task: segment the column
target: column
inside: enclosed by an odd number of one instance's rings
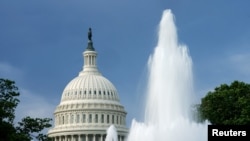
[[[78,141],[81,141],[81,135],[79,133],[78,137]]]
[[[96,139],[96,135],[94,133],[93,135],[93,141],[97,140]]]
[[[70,141],[68,139],[68,135],[65,136],[65,141]]]
[[[103,135],[101,133],[100,137],[101,135],[100,140],[103,141]]]
[[[119,141],[122,141],[121,134],[119,137]]]
[[[88,141],[88,134],[87,133],[85,137],[87,138],[84,140]]]

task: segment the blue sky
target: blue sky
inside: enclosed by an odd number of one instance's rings
[[[21,92],[21,102],[18,107],[17,119],[27,115],[39,117],[53,117],[53,113],[60,100],[62,92],[64,88],[70,80],[77,76],[82,67],[83,63],[82,53],[87,45],[87,36],[88,28],[92,26],[94,47],[98,53],[98,67],[102,74],[110,80],[117,88],[120,96],[121,102],[125,107],[128,113],[127,118],[127,125],[130,126],[132,118],[142,120],[146,65],[150,54],[152,54],[157,42],[157,28],[161,18],[163,10],[170,9],[175,16],[175,21],[178,31],[179,42],[188,46],[193,62],[195,92],[198,99],[202,97],[210,90],[223,83],[230,83],[235,80],[243,81],[250,84],[250,2],[246,0],[237,1],[233,0],[156,0],[107,0],[103,1],[87,0],[74,0],[70,1],[64,0],[45,0],[41,1],[31,0],[13,1],[0,0],[0,78],[7,78],[15,81]]]

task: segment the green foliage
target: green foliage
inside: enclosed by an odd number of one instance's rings
[[[1,134],[0,141],[29,141],[33,138],[35,138],[40,141],[49,141],[48,137],[42,133],[43,129],[51,127],[50,121],[53,119],[47,118],[33,118],[29,117],[29,116],[22,119],[23,120],[17,123],[19,124],[15,126],[13,122],[14,122],[15,114],[15,109],[19,103],[19,99],[17,98],[20,94],[19,95],[18,89],[15,85],[15,82],[7,79],[0,79],[0,132]]]
[[[21,94],[19,94],[18,89],[14,84],[16,84],[12,81],[7,79],[0,79],[0,119],[1,121],[5,121],[11,123],[12,123],[15,117],[15,109],[19,102],[20,101],[16,98]]]
[[[52,120],[48,118],[40,119],[42,118],[32,118],[28,116],[28,117],[23,118],[21,122],[18,122],[19,126],[16,128],[18,133],[22,133],[24,135],[28,138],[31,139],[31,138],[32,133],[37,133],[41,132],[44,128],[48,128],[51,127],[51,124],[48,123]],[[41,140],[45,138],[47,138],[41,134],[39,134],[36,138]]]
[[[209,120],[212,124],[233,125],[250,125],[250,84],[247,84],[243,82],[235,81],[230,84],[232,85],[223,84],[218,87],[216,87],[214,91],[210,91],[203,99],[202,97],[201,103],[198,108],[198,110],[200,114],[201,119],[205,120],[205,119]]]

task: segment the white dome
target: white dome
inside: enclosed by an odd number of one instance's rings
[[[80,75],[69,82],[65,88],[63,92],[61,100],[61,104],[66,103],[75,102],[77,99],[77,101],[96,100],[110,100],[119,102],[119,98],[118,93],[114,85],[107,79],[101,75],[93,74],[90,74],[86,75]]]
[[[123,141],[129,130],[126,127],[126,112],[123,106],[119,101],[118,93],[114,85],[98,71],[97,67],[96,62],[97,53],[93,47],[93,42],[89,40],[87,49],[83,52],[84,62],[83,69],[79,73],[79,75],[70,81],[66,86],[63,91],[60,104],[56,108],[54,115],[55,117],[54,128],[50,129],[47,135],[55,140],[74,140],[103,141],[106,135],[106,131],[110,125],[115,125],[117,129],[119,140]]]

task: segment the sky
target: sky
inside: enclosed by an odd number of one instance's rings
[[[89,0],[45,0],[41,1],[35,0],[0,0],[0,78],[10,79],[16,82],[21,94],[19,98],[21,101],[17,108],[16,115],[17,120],[28,115],[34,117],[48,117],[53,118],[53,112],[60,101],[63,90],[70,80],[76,77],[82,68],[83,62],[82,53],[87,46],[87,37],[88,27],[92,28],[93,40],[94,46],[98,54],[97,62],[99,71],[114,84],[118,91],[121,103],[125,108],[127,112],[127,126],[129,127],[132,119],[143,120],[143,107],[147,62],[157,43],[157,30],[163,11],[170,8],[175,17],[175,22],[177,29],[179,43],[187,45],[193,63],[193,67],[195,94],[198,101],[207,94],[207,92],[222,84],[229,84],[235,80],[242,81],[250,84],[250,1],[246,0],[237,1],[233,0],[139,0],[107,0],[103,1]]]

